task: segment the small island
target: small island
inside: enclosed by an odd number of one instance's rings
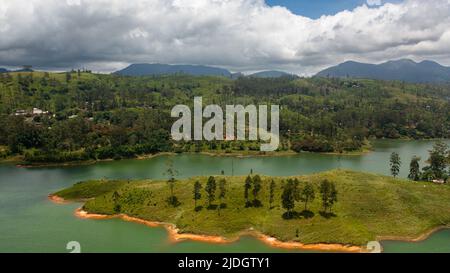
[[[334,170],[317,174],[294,177],[273,177],[254,175],[243,177],[212,176],[208,177],[194,177],[183,180],[97,180],[80,182],[69,188],[50,195],[51,199],[60,203],[69,201],[84,202],[83,206],[76,213],[79,217],[101,219],[116,217],[153,226],[163,225],[168,229],[171,239],[176,240],[190,239],[218,243],[228,243],[238,240],[241,235],[252,235],[272,246],[299,249],[358,252],[366,251],[365,247],[369,241],[382,240],[421,240],[432,231],[450,225],[450,186],[424,182],[417,182],[373,174],[344,170]]]

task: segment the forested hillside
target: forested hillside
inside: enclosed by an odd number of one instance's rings
[[[277,104],[281,106],[280,125],[282,140],[280,151],[344,152],[361,150],[368,138],[438,138],[450,136],[450,87],[442,85],[407,84],[400,82],[386,82],[382,81],[316,78],[305,79],[294,77],[268,78],[240,78],[236,80],[219,77],[198,77],[183,75],[149,77],[128,77],[116,75],[102,75],[78,71],[67,73],[0,73],[0,152],[2,156],[21,155],[29,162],[57,162],[112,158],[119,159],[160,152],[190,152],[211,151],[223,153],[259,151],[259,143],[249,142],[207,142],[173,143],[170,139],[170,129],[175,119],[170,118],[170,110],[177,104],[193,105],[193,96],[203,96],[203,104],[220,104],[223,108],[227,104]]]

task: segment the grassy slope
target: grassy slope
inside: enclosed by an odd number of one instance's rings
[[[244,208],[243,187],[244,177],[228,177],[228,192],[225,201],[227,208],[222,210],[220,217],[216,211],[203,209],[199,212],[194,212],[194,203],[192,199],[193,182],[199,179],[205,187],[207,177],[193,178],[177,182],[175,193],[182,204],[176,208],[169,207],[164,200],[168,197],[168,188],[166,182],[156,181],[111,182],[101,181],[90,181],[79,184],[55,194],[67,199],[79,199],[96,197],[85,203],[84,209],[92,213],[113,214],[112,192],[117,189],[121,196],[122,212],[142,219],[175,223],[182,232],[233,237],[245,230],[252,228],[285,241],[299,241],[303,243],[339,243],[357,245],[363,245],[379,236],[410,236],[415,237],[434,227],[450,223],[450,187],[445,185],[435,185],[428,183],[418,183],[376,175],[342,170],[336,170],[319,174],[300,177],[302,181],[310,181],[318,185],[320,180],[326,178],[336,182],[340,200],[334,208],[336,216],[328,219],[320,216],[320,201],[316,192],[316,200],[312,203],[311,208],[315,215],[308,219],[283,220],[281,216],[284,212],[280,205],[280,194],[281,178],[274,178],[277,184],[275,209],[268,210],[268,195],[269,177],[263,177],[263,188],[260,194],[264,207],[260,208]],[[206,205],[205,195],[202,191],[203,195],[199,205]],[[303,204],[298,203],[296,210],[303,211]],[[299,233],[297,238],[297,228]]]

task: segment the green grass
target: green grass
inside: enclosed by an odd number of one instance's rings
[[[198,179],[205,188],[207,177],[192,178],[176,182],[175,193],[181,203],[179,207],[174,208],[168,205],[165,200],[169,195],[169,189],[166,182],[145,180],[135,181],[90,181],[79,183],[70,188],[57,193],[58,196],[71,200],[89,199],[83,207],[90,213],[114,214],[113,192],[117,191],[120,195],[121,213],[147,220],[167,222],[176,224],[181,232],[211,235],[221,235],[232,239],[241,232],[252,228],[285,241],[298,241],[304,243],[336,243],[356,245],[364,245],[380,236],[416,237],[432,228],[450,223],[450,187],[446,185],[438,185],[422,182],[414,182],[377,175],[343,170],[335,170],[318,174],[298,177],[302,182],[309,181],[316,186],[316,200],[309,206],[314,215],[311,219],[301,218],[286,220],[281,217],[285,211],[280,206],[281,185],[284,178],[273,177],[277,185],[274,209],[269,209],[268,201],[270,177],[263,177],[263,186],[259,198],[264,206],[260,208],[245,208],[244,191],[244,177],[227,177],[228,194],[223,202],[228,206],[221,210],[221,215],[215,210],[206,210],[206,194],[202,190],[202,199],[197,203],[205,208],[195,213],[192,197],[193,183]],[[336,217],[326,218],[320,214],[321,206],[317,186],[323,178],[336,182],[338,193],[338,202],[333,209]],[[302,212],[303,203],[298,203],[295,211]]]

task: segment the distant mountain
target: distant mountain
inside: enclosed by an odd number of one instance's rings
[[[21,69],[12,71],[15,72],[34,72],[34,70],[30,68],[23,68]]]
[[[33,72],[34,70],[30,68],[26,67],[28,68],[24,68],[16,70],[9,70],[4,68],[0,68],[0,73],[16,72]]]
[[[241,77],[245,77],[245,76],[244,74],[240,72],[235,72],[237,73],[232,73],[231,78],[233,79],[237,79]]]
[[[396,80],[415,83],[439,83],[450,82],[450,67],[446,67],[432,61],[423,61],[418,63],[408,59],[400,59],[402,60],[389,61],[378,65],[374,64],[361,63],[350,61],[338,65],[324,70],[318,73],[316,76],[323,77],[341,77],[363,78],[385,80]]]
[[[287,76],[291,76],[293,75],[286,72],[280,71],[276,71],[272,70],[274,71],[264,71],[256,73],[249,75],[249,77],[266,78],[277,78]]]
[[[127,76],[134,76],[157,75],[186,74],[190,75],[201,76],[221,76],[230,77],[232,76],[231,72],[225,69],[214,67],[205,66],[197,65],[180,65],[158,64],[133,64],[122,70],[113,73],[115,74]]]

